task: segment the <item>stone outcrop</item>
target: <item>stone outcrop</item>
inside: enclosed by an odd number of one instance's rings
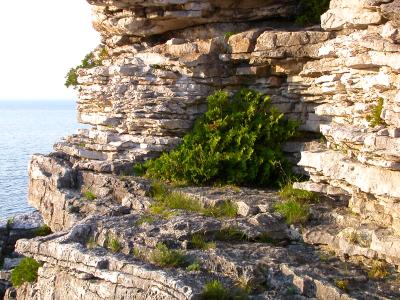
[[[48,237],[19,241],[17,251],[43,262],[38,282],[18,289],[19,298],[42,299],[51,297],[77,299],[195,299],[201,296],[203,285],[213,277],[233,289],[244,277],[259,287],[251,290],[256,299],[283,299],[293,292],[298,299],[312,298],[329,299],[373,299],[398,298],[398,285],[394,282],[369,280],[360,264],[369,268],[375,260],[386,261],[391,274],[400,263],[399,215],[400,183],[400,0],[331,0],[330,8],[321,18],[321,26],[302,28],[292,22],[297,13],[297,1],[231,1],[210,1],[168,0],[162,1],[115,0],[89,0],[93,7],[94,26],[101,34],[102,44],[94,53],[104,59],[101,66],[78,70],[78,119],[92,126],[55,144],[55,152],[47,156],[34,155],[29,167],[29,201],[41,212],[46,223],[57,233]],[[313,204],[310,222],[301,230],[295,226],[288,227],[273,209],[280,196],[276,192],[244,189],[238,191],[196,187],[180,188],[179,192],[194,198],[207,207],[228,199],[238,206],[238,218],[221,220],[187,212],[149,224],[138,224],[154,200],[150,197],[151,181],[129,176],[132,165],[174,148],[193,124],[194,120],[206,110],[206,97],[218,88],[233,92],[242,87],[248,87],[270,95],[272,102],[289,118],[298,120],[304,137],[289,142],[283,147],[296,171],[307,176],[310,181],[295,183],[295,187],[316,192],[326,196],[322,202]],[[133,257],[132,253],[151,253],[159,241],[173,248],[184,250],[193,261],[201,261],[202,269],[194,273],[181,268],[162,270],[140,255]],[[210,240],[215,240],[215,233],[233,226],[247,237],[239,241],[217,241],[216,249],[201,251],[191,248],[190,242],[193,234],[201,232]],[[120,254],[112,253],[106,246],[111,235],[122,245]],[[330,257],[325,262],[323,248],[341,259]],[[89,191],[97,198],[90,200],[84,195]],[[95,249],[88,247],[89,238]]]
[[[30,213],[16,216],[7,220],[0,221],[0,299],[4,296],[7,288],[11,286],[9,281],[10,277],[10,271],[18,264],[21,259],[21,256],[14,252],[17,240],[22,239],[34,238],[37,234],[37,231],[44,226],[43,218],[39,212],[37,211]]]

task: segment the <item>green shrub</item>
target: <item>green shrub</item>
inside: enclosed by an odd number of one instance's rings
[[[202,295],[202,299],[215,300],[225,300],[232,299],[230,294],[228,290],[225,288],[221,282],[217,280],[213,280],[205,285],[203,289]]]
[[[52,233],[51,228],[49,226],[45,225],[42,226],[36,229],[34,234],[36,235],[34,236],[46,236]]]
[[[92,201],[96,199],[97,197],[92,191],[88,190],[85,190],[83,194],[85,199],[88,200]]]
[[[78,77],[77,73],[78,69],[87,69],[103,65],[103,60],[107,59],[109,56],[107,49],[104,47],[102,47],[99,52],[97,49],[97,58],[94,53],[95,52],[91,52],[85,56],[80,65],[76,66],[75,68],[71,68],[68,72],[65,78],[66,80],[64,85],[68,88],[72,86],[74,88],[78,86]]]
[[[299,6],[301,13],[296,19],[296,23],[300,25],[306,25],[319,24],[321,20],[319,17],[329,9],[330,0],[299,0]]]
[[[379,98],[378,101],[377,105],[373,106],[371,113],[367,116],[367,120],[370,124],[371,127],[375,127],[381,125],[386,125],[385,121],[381,118],[382,110],[383,110],[384,100],[383,98]]]
[[[119,252],[122,248],[122,246],[120,242],[115,238],[111,238],[108,240],[107,247],[108,249],[115,253]]]
[[[178,267],[185,266],[187,261],[185,254],[181,250],[177,250],[169,249],[165,244],[159,243],[158,243],[155,248],[151,253],[149,258],[150,262],[151,262],[156,265],[162,267]]]
[[[18,266],[13,269],[11,273],[11,277],[10,280],[14,287],[17,287],[21,285],[26,282],[34,282],[37,280],[39,267],[42,265],[32,258],[28,257],[22,259]]]
[[[275,210],[284,216],[287,224],[303,224],[307,222],[309,218],[310,212],[309,206],[307,204],[303,203],[300,202],[293,199],[292,199],[281,202],[275,205]]]
[[[289,170],[289,166],[282,153],[281,144],[296,134],[297,122],[284,120],[284,115],[271,105],[270,97],[248,89],[242,89],[231,97],[225,91],[219,91],[208,97],[208,111],[196,121],[193,130],[183,138],[183,142],[176,149],[164,154],[157,159],[148,161],[135,167],[136,172],[143,173],[148,177],[175,182],[185,182],[195,184],[204,184],[212,182],[221,182],[231,184],[265,186],[276,182],[282,173]]]

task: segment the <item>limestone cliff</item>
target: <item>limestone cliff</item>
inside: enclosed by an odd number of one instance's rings
[[[244,278],[259,288],[251,290],[256,299],[287,299],[290,290],[300,299],[379,299],[400,297],[398,283],[369,280],[359,262],[367,264],[372,260],[386,261],[393,267],[400,265],[400,90],[400,0],[332,0],[329,11],[322,16],[322,26],[302,28],[294,24],[298,1],[254,0],[249,1],[131,0],[88,0],[93,7],[94,27],[101,33],[103,46],[109,53],[102,66],[79,70],[79,121],[93,126],[56,144],[54,153],[47,156],[35,155],[30,164],[30,202],[41,211],[46,222],[56,233],[48,237],[18,241],[17,250],[44,263],[37,284],[23,286],[18,292],[21,299],[194,299],[200,297],[204,285],[214,277],[230,288]],[[284,148],[298,171],[308,175],[310,181],[295,184],[300,188],[325,194],[325,200],[312,206],[311,222],[302,229],[287,226],[273,208],[278,198],[276,192],[245,189],[239,191],[210,188],[187,188],[179,190],[211,206],[226,198],[236,203],[239,209],[237,218],[220,220],[188,213],[142,225],[138,222],[154,199],[148,196],[151,183],[144,179],[123,175],[135,164],[176,146],[195,120],[206,108],[205,99],[215,89],[234,91],[244,86],[269,94],[275,105],[290,118],[299,120],[303,131],[324,135],[323,139],[291,141]],[[138,256],[132,257],[132,250],[150,252],[159,241],[176,248],[185,249],[194,260],[203,262],[201,271],[190,272],[183,269],[160,269]],[[201,251],[192,248],[190,242],[194,234],[201,233],[211,240],[217,232],[233,226],[245,233],[247,239],[239,243],[230,241],[218,242],[216,249]],[[320,259],[321,246],[330,248],[341,260],[332,256],[327,262]],[[115,254],[106,249],[111,237],[121,243],[121,253]],[[82,200],[87,189],[94,193],[98,199],[91,201]],[[350,287],[341,291],[338,279],[350,282]],[[265,235],[274,240],[273,244],[258,243]],[[89,238],[99,246],[93,250],[86,246]]]

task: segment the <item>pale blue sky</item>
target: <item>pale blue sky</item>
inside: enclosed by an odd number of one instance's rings
[[[99,44],[100,40],[98,33],[92,28],[89,4],[84,0],[20,0],[16,1],[5,1],[1,4],[0,23],[0,100],[18,100],[76,99],[75,90],[64,88],[64,77],[68,70],[79,63],[82,58]]]

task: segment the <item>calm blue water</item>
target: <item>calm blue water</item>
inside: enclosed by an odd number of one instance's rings
[[[52,145],[66,135],[76,132],[77,128],[82,127],[77,124],[75,103],[72,101],[0,101],[0,219],[9,217],[16,214],[30,211],[32,209],[27,203],[27,185],[28,181],[27,172],[27,166],[31,155],[35,153],[47,153],[52,151]]]

